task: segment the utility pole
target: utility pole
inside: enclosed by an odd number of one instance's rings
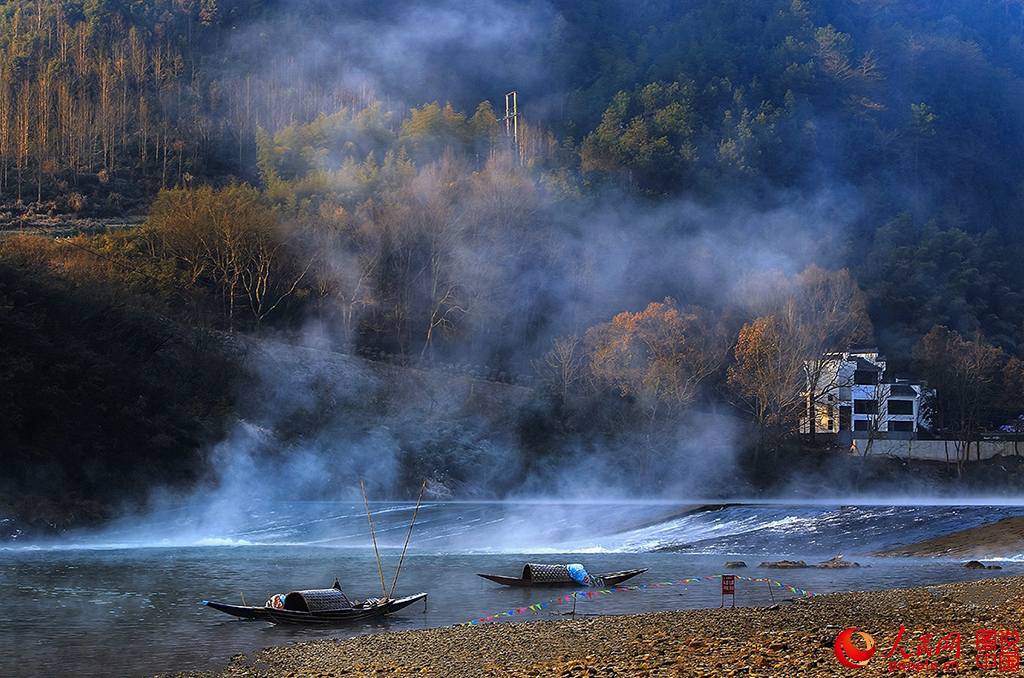
[[[505,94],[505,115],[503,119],[505,126],[506,136],[509,140],[513,151],[516,157],[518,162],[522,162],[521,150],[519,144],[519,131],[518,94],[515,89]]]

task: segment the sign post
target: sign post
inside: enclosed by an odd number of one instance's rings
[[[726,595],[730,595],[732,598],[732,607],[735,608],[735,575],[727,575],[723,574],[721,577],[721,584],[722,602],[720,607],[724,607],[724,599]]]

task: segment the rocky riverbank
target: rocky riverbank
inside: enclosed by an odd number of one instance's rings
[[[343,641],[321,641],[271,648],[250,657],[237,657],[221,676],[511,676],[834,676],[846,670],[837,662],[833,647],[837,634],[849,626],[871,633],[878,648],[859,675],[890,675],[891,660],[936,662],[958,661],[948,646],[930,656],[914,656],[925,634],[932,634],[930,649],[937,650],[940,636],[960,633],[961,645],[957,674],[991,676],[993,669],[976,667],[976,660],[990,657],[976,653],[975,632],[986,629],[1020,630],[1024,595],[1024,578],[1016,577],[907,589],[825,595],[770,608],[709,609],[650,614],[485,625],[370,635]],[[885,657],[892,647],[902,624],[906,629],[898,646],[911,656],[904,660],[898,649],[891,659]]]

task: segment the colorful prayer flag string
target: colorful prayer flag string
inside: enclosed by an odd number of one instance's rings
[[[680,585],[687,585],[720,579],[722,575],[708,575],[701,577],[692,577],[673,580],[632,585],[619,585],[605,589],[591,589],[577,591],[571,594],[564,594],[552,599],[531,604],[525,607],[511,608],[505,611],[467,621],[457,626],[473,626],[496,621],[500,618],[524,614],[528,612],[535,613],[548,608],[552,605],[561,605],[569,603],[581,593],[588,599],[592,599],[596,596],[619,592],[636,591]],[[809,591],[785,584],[777,580],[766,578],[757,578],[735,575],[735,579],[753,582],[765,583],[778,588],[784,588],[793,594],[808,598],[812,597],[816,594]]]

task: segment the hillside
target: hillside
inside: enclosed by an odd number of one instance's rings
[[[6,471],[0,485],[0,514],[5,518],[4,535],[24,529],[57,529],[106,519],[127,505],[140,505],[154,485],[189,486],[203,477],[204,446],[224,433],[224,419],[234,400],[235,367],[208,333],[192,330],[144,309],[130,306],[96,288],[79,286],[6,261],[0,261],[0,389],[5,417],[0,436]]]
[[[807,359],[856,344],[878,344],[894,376],[913,375],[939,387],[929,410],[935,430],[964,442],[1019,421],[1024,404],[1024,72],[1024,5],[998,0],[695,0],[477,2],[472,11],[455,1],[182,0],[15,0],[0,7],[0,321],[1,389],[15,405],[0,442],[16,461],[11,486],[33,487],[32,500],[104,507],[39,511],[39,522],[56,525],[102,516],[167,484],[182,491],[216,478],[235,436],[271,462],[340,450],[343,463],[356,463],[365,445],[388,447],[389,477],[405,490],[423,475],[437,480],[440,494],[549,488],[562,461],[620,460],[659,493],[704,490],[710,478],[748,478],[799,446],[800,386]],[[330,376],[351,367],[327,361],[316,398],[287,370],[270,377],[211,338],[225,336],[250,347],[280,337],[336,355],[385,356],[400,372],[354,369],[373,397],[338,386]],[[506,403],[450,366],[533,386]],[[504,94],[517,90],[519,116],[505,120]],[[418,376],[452,374],[453,392]],[[692,470],[659,475],[658,466]]]
[[[432,8],[404,0],[391,3],[251,2],[7,2],[0,17],[0,189],[5,200],[26,204],[14,213],[109,215],[145,210],[159,188],[215,183],[303,178],[303,185],[274,194],[281,199],[323,199],[327,190],[355,206],[371,194],[358,185],[375,167],[359,167],[372,152],[376,165],[400,149],[420,167],[454,144],[478,156],[494,146],[501,112],[488,104],[470,116],[479,101],[495,102],[510,85],[521,90],[524,156],[548,186],[589,201],[613,188],[654,198],[686,196],[711,205],[740,202],[760,211],[795,201],[832,202],[817,263],[850,266],[868,293],[880,339],[898,359],[908,356],[914,340],[937,323],[968,333],[979,329],[1010,351],[1022,344],[1022,273],[1012,263],[1020,251],[1024,141],[1019,4],[1002,2],[839,1],[697,2],[680,12],[673,2],[646,2],[634,10],[612,0],[590,3],[528,1],[487,6],[469,16],[447,2]],[[514,26],[519,60],[500,59],[503,29]],[[434,19],[448,28],[409,42],[414,26]],[[390,44],[411,44],[402,57],[386,56]],[[349,169],[332,181],[321,173]]]

